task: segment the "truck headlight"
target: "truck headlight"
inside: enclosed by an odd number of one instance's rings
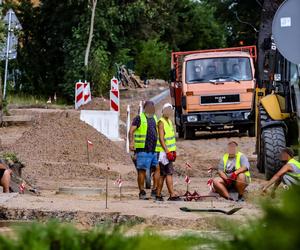
[[[244,115],[244,119],[249,119],[250,113],[251,112],[245,112]]]
[[[197,122],[197,120],[198,120],[196,115],[191,115],[187,117],[187,121],[190,122]]]

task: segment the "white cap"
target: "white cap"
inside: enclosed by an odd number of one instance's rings
[[[163,106],[162,111],[167,108],[173,108],[172,104],[168,103],[165,103]]]

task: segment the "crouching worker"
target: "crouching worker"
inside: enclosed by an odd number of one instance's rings
[[[149,170],[156,169],[153,178],[153,188],[151,194],[151,196],[155,197],[158,183],[159,175],[158,158],[157,147],[158,143],[157,124],[157,119],[155,115],[155,108],[154,103],[150,101],[146,101],[144,105],[144,112],[134,118],[129,133],[130,150],[135,152],[136,156],[136,166],[138,174],[137,178],[139,190],[139,199],[145,200],[147,199],[145,189],[144,191],[144,186],[146,175],[146,171]]]
[[[10,182],[11,178],[12,170],[2,161],[0,161],[0,184],[3,188],[3,192],[5,193],[9,193]]]
[[[300,184],[300,162],[299,162],[294,159],[294,153],[292,149],[288,148],[285,148],[281,150],[280,158],[283,164],[283,167],[265,184],[263,188],[263,193],[266,193],[268,188],[274,184],[271,195],[274,196],[277,188],[280,184],[282,181],[285,185],[289,186],[298,185]]]
[[[221,196],[229,200],[233,200],[229,193],[230,190],[234,190],[238,192],[238,201],[244,201],[243,195],[246,188],[251,181],[249,169],[250,169],[250,165],[247,157],[237,150],[238,145],[236,141],[232,141],[228,143],[228,150],[221,160],[218,167],[218,175],[220,176],[213,179],[213,186],[216,192]]]
[[[170,201],[177,201],[181,199],[175,194],[173,184],[173,178],[172,176],[174,172],[173,162],[176,160],[176,143],[175,134],[172,122],[170,118],[173,112],[173,108],[171,104],[167,103],[163,106],[162,112],[162,116],[158,122],[159,142],[160,142],[159,149],[159,156],[160,176],[156,199],[158,201],[164,201],[161,193],[165,179],[166,183],[170,197],[167,199]]]

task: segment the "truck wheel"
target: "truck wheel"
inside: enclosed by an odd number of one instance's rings
[[[251,125],[248,130],[248,136],[251,137],[255,137],[256,135],[256,133],[255,128],[256,130],[255,125],[256,124],[252,125]]]
[[[195,136],[195,130],[193,128],[185,126],[184,129],[183,134],[184,132],[184,139],[186,140],[193,139]]]
[[[257,133],[257,144],[259,143],[259,145],[257,145],[257,149],[256,148],[257,154],[257,167],[260,173],[265,173],[265,168],[264,164],[265,164],[264,158],[265,160],[264,153],[264,145],[262,142],[262,131],[260,131],[258,135]],[[258,123],[260,126],[261,127],[266,124],[266,122],[273,120],[268,116],[268,115],[264,108],[261,105],[259,108],[259,119]]]
[[[176,126],[176,128],[178,135],[179,138],[183,138],[184,136],[184,132],[181,126]]]
[[[281,127],[269,127],[271,128],[267,128],[262,131],[261,141],[262,147],[260,148],[264,151],[262,152],[261,153],[261,159],[263,162],[264,167],[265,171],[265,176],[267,180],[271,179],[274,174],[282,167],[282,165],[279,158],[280,157],[280,153],[282,148],[286,147],[286,143],[284,129]]]

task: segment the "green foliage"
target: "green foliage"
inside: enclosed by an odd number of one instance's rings
[[[221,249],[240,250],[240,249],[247,250],[253,250],[262,249],[266,250],[281,249],[299,249],[300,244],[300,240],[299,236],[300,232],[299,226],[300,220],[299,214],[300,200],[300,187],[295,187],[294,189],[286,193],[282,196],[280,201],[278,200],[271,202],[268,199],[264,204],[264,210],[265,214],[263,218],[253,222],[245,228],[235,227],[233,235],[233,240],[219,246]]]
[[[100,228],[85,232],[79,231],[69,225],[62,225],[55,222],[51,222],[47,224],[36,224],[25,225],[17,231],[17,235],[12,239],[0,235],[0,250],[11,250],[42,250],[46,249],[67,250],[95,249],[112,250],[118,249],[129,250],[135,250],[144,249],[142,250],[165,249],[179,250],[190,249],[194,246],[198,246],[209,241],[194,236],[168,237],[164,237],[153,234],[147,233],[141,235],[131,236],[126,236],[118,229]]]
[[[98,96],[107,93],[110,88],[111,68],[110,69],[109,58],[109,54],[101,47],[97,48],[93,52],[90,63],[89,64],[89,70],[91,81],[93,84],[93,93]]]
[[[222,1],[218,0],[204,0],[208,5],[215,9],[214,15],[218,23],[222,24],[225,34],[226,42],[228,46],[237,46],[242,45],[239,41],[243,41],[245,45],[255,45],[257,42],[257,37],[258,35],[254,28],[259,29],[260,25],[260,18],[262,9],[262,5],[263,1],[243,0],[226,0]]]
[[[18,91],[22,85],[21,91],[32,95],[48,97],[56,93],[58,97],[62,97],[72,103],[74,99],[74,83],[80,79],[90,81],[93,87],[93,93],[97,95],[106,94],[110,80],[115,70],[115,63],[135,65],[137,73],[157,78],[167,78],[169,70],[170,50],[188,50],[221,47],[225,46],[225,30],[223,25],[216,19],[215,14],[216,9],[209,4],[202,1],[184,0],[165,0],[147,1],[143,0],[123,1],[114,0],[108,1],[98,1],[96,12],[93,39],[91,47],[90,59],[87,71],[84,66],[84,57],[87,44],[90,24],[91,10],[88,1],[64,1],[42,0],[40,6],[33,6],[30,0],[26,0],[14,5],[23,28],[16,66],[21,73],[17,83]]]
[[[16,163],[20,162],[18,158],[15,153],[11,152],[6,152],[2,154],[2,158],[6,160],[7,161],[11,161],[15,163]]]
[[[145,74],[149,78],[157,78],[168,79],[169,68],[170,62],[170,51],[167,44],[158,41],[158,39],[151,39],[153,40],[144,41],[140,43],[139,53],[136,57],[136,70],[139,75]]]

